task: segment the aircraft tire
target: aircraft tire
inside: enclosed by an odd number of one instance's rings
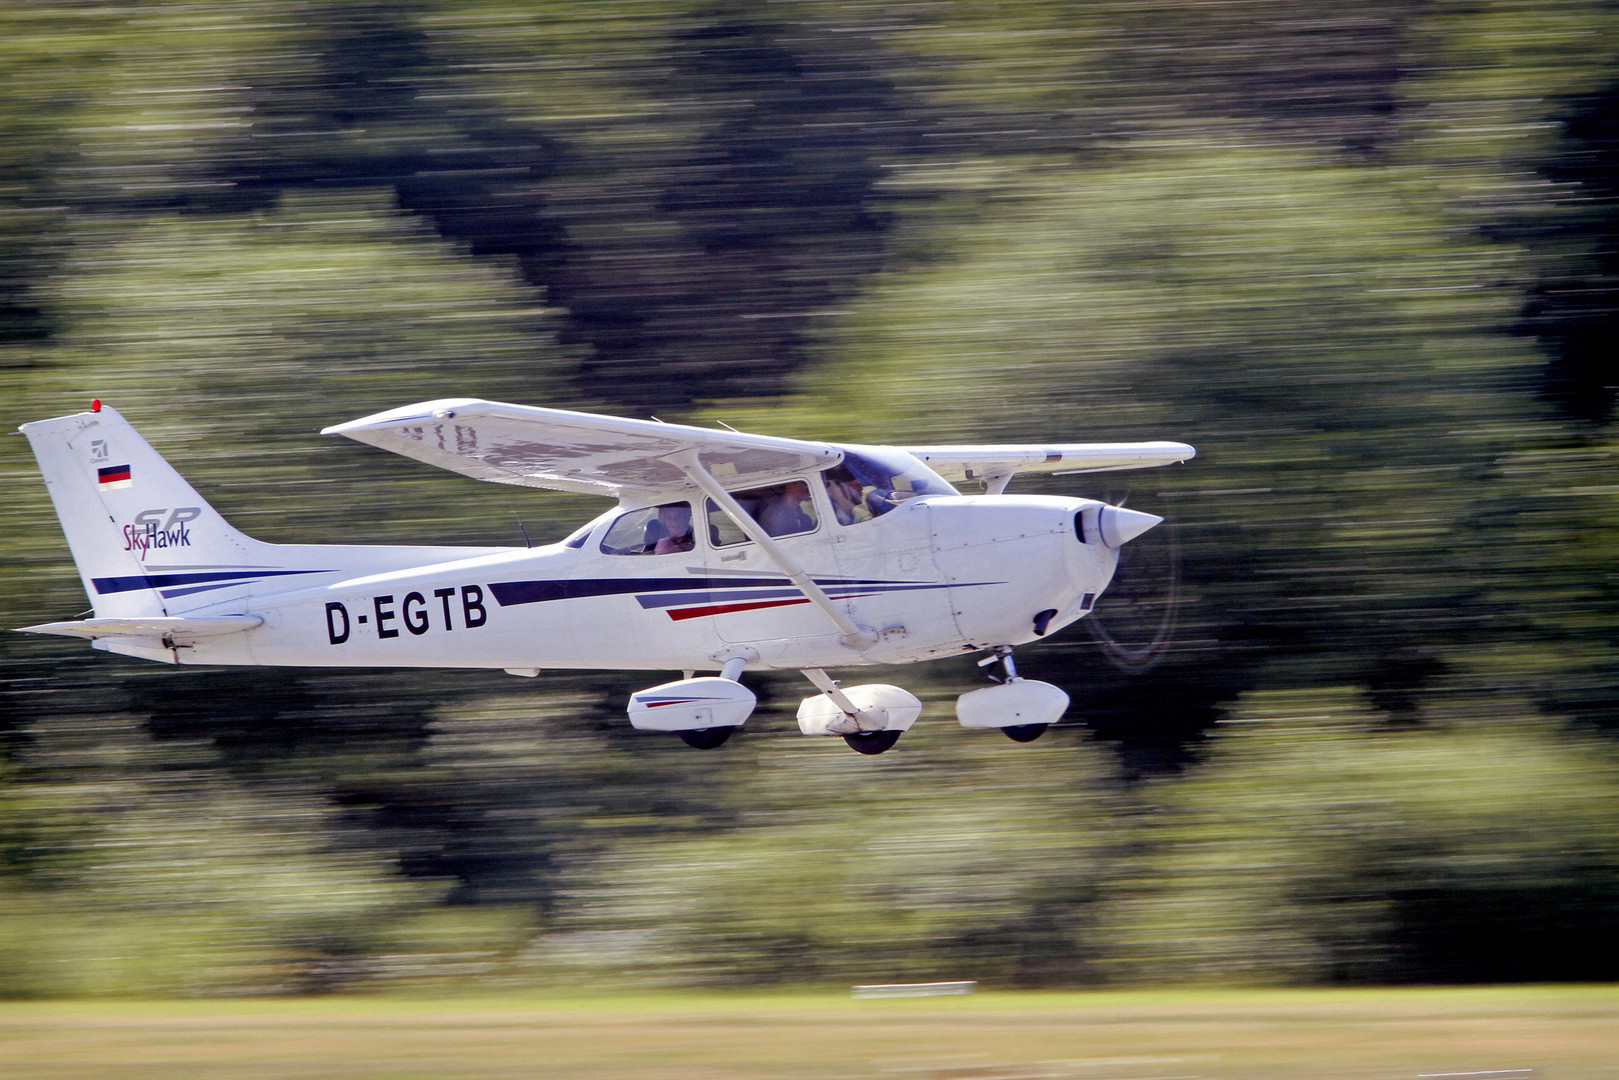
[[[999,729],[1010,739],[1019,743],[1027,743],[1036,740],[1048,729],[1049,725],[1042,723],[1011,725]]]
[[[884,730],[875,732],[856,734],[847,734],[842,737],[851,748],[864,755],[874,755],[884,753],[894,746],[902,732],[898,730]]]
[[[719,726],[710,728],[694,730],[683,730],[676,733],[687,746],[697,749],[714,749],[726,742],[736,728],[732,726]]]

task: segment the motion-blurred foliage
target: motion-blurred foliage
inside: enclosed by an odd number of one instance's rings
[[[1124,499],[1169,521],[1134,545],[1093,626],[1019,655],[1024,672],[1068,687],[1082,724],[1027,747],[951,730],[950,701],[979,677],[965,662],[883,674],[929,702],[923,723],[883,759],[862,759],[793,731],[800,680],[762,677],[754,729],[710,755],[628,730],[620,708],[634,678],[550,673],[522,684],[484,673],[171,670],[14,635],[0,653],[0,994],[281,992],[452,979],[701,983],[970,978],[1025,985],[1164,977],[1299,981],[1614,978],[1614,957],[1579,944],[1615,931],[1616,465],[1613,435],[1619,13],[1597,0],[1494,0],[1461,8],[1388,0],[1329,14],[1307,0],[957,4],[248,0],[117,5],[14,0],[0,9],[0,381],[15,424],[111,400],[231,519],[265,540],[508,543],[554,538],[604,508],[589,499],[482,485],[314,433],[320,426],[433,395],[468,395],[864,441],[1180,438],[1201,450],[1190,467],[1020,484]],[[0,442],[5,626],[69,617],[85,604],[31,457],[16,437]]]
[[[1608,960],[1595,945],[1619,932],[1619,761],[1610,742],[1561,735],[1535,723],[1397,729],[1353,693],[1329,690],[1247,694],[1217,731],[1208,759],[1187,777],[1161,785],[1162,810],[1143,826],[1140,863],[1118,876],[1109,917],[1119,962],[1132,977],[1365,981],[1598,980],[1610,977]]]
[[[520,958],[522,968],[551,978],[766,983],[948,980],[969,956],[976,977],[1004,984],[1070,982],[1086,978],[1098,947],[1092,910],[1123,847],[1114,831],[1122,805],[1099,749],[1051,745],[1018,755],[1018,784],[1004,783],[1009,754],[1000,740],[950,740],[923,734],[913,755],[875,765],[842,754],[828,760],[823,748],[789,734],[767,740],[732,782],[727,799],[739,807],[727,828],[671,837],[667,829],[622,841],[609,853],[562,876],[569,903]]]

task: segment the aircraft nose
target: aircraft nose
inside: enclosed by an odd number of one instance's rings
[[[1117,548],[1143,534],[1163,521],[1162,517],[1121,507],[1108,505],[1101,509],[1098,516],[1098,527],[1103,544],[1111,548]]]

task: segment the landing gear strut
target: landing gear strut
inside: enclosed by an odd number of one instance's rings
[[[1013,650],[1011,646],[1005,645],[998,645],[991,648],[992,655],[979,660],[976,665],[982,669],[998,662],[1002,664],[1005,675],[1004,679],[998,678],[994,675],[986,672],[987,677],[993,682],[1000,683],[1007,683],[1016,681],[1020,678],[1017,673],[1013,659]]]

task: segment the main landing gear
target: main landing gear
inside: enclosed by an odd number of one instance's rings
[[[1017,674],[1010,646],[1000,645],[992,649],[992,655],[978,662],[981,668],[1000,662],[1006,674],[1004,680],[989,676],[999,684],[970,692],[958,698],[956,708],[959,723],[968,728],[997,728],[1015,742],[1026,743],[1039,738],[1051,724],[1060,719],[1069,705],[1068,695],[1058,687],[1041,681],[1024,679]]]
[[[756,705],[756,696],[737,681],[747,661],[742,657],[730,657],[724,663],[720,675],[695,678],[688,671],[685,678],[640,691],[632,695],[627,711],[632,725],[638,729],[675,733],[688,746],[698,749],[713,749],[725,743],[734,731],[744,723]]]
[[[803,674],[823,692],[802,701],[797,716],[800,729],[806,735],[841,735],[851,748],[864,755],[881,754],[892,748],[902,733],[913,725],[922,708],[920,700],[901,688],[886,684],[872,684],[843,688],[819,669],[806,669]]]

